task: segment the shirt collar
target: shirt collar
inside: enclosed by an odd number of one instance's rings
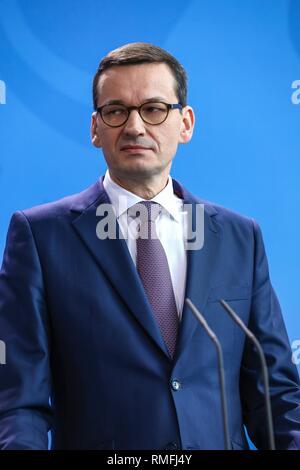
[[[111,178],[108,170],[107,169],[104,179],[103,184],[105,191],[106,191],[111,202],[117,218],[118,218],[131,207],[135,204],[143,201],[143,199],[114,182]],[[169,175],[167,184],[163,190],[154,197],[151,201],[158,203],[178,222],[180,221],[180,213],[182,206],[182,201],[174,193],[172,179],[170,175]]]

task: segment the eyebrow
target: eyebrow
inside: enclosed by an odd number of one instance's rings
[[[154,96],[156,97],[153,97],[143,100],[142,104],[149,102],[159,102],[161,101],[166,102],[168,101],[164,98],[159,96]],[[126,105],[126,103],[122,100],[114,99],[116,100],[110,100],[106,102],[102,106],[106,105],[119,104]]]

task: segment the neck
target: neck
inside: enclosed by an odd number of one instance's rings
[[[164,189],[168,182],[168,174],[164,175],[160,175],[150,179],[146,181],[142,181],[126,176],[126,179],[116,175],[110,170],[109,173],[111,178],[114,182],[120,186],[145,200],[149,200],[153,198]]]

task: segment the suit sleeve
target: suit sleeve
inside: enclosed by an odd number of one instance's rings
[[[268,368],[272,411],[275,435],[275,444],[277,449],[300,449],[300,389],[298,372],[292,361],[292,354],[279,303],[270,281],[267,261],[261,232],[258,226],[254,221],[255,253],[255,259],[253,277],[253,286],[251,310],[249,327],[257,337],[264,351]],[[264,404],[264,392],[257,352],[251,343],[246,342],[241,373],[241,396],[243,401],[244,421],[250,437],[257,448],[262,449],[268,448],[268,443],[266,431],[266,414]]]
[[[47,433],[50,427],[51,417],[51,409],[49,402],[51,383],[49,360],[49,322],[45,299],[45,291],[41,266],[36,246],[29,222],[22,212],[17,212],[12,218],[8,232],[2,267],[0,273],[0,339],[5,347],[5,363],[0,365],[0,449],[48,449]]]

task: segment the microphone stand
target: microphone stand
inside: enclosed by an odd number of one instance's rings
[[[275,444],[273,423],[271,410],[270,397],[269,387],[268,372],[266,361],[262,348],[257,339],[252,332],[248,329],[244,323],[231,307],[230,307],[226,301],[222,299],[220,302],[223,307],[231,317],[244,332],[246,335],[255,346],[257,350],[259,357],[263,378],[265,400],[265,404],[267,423],[267,427],[269,446],[270,450],[275,450]]]
[[[221,403],[223,422],[224,440],[225,446],[225,450],[231,450],[231,447],[229,435],[228,421],[227,406],[226,396],[225,381],[224,370],[223,355],[221,346],[219,341],[215,333],[211,329],[208,325],[204,317],[189,298],[185,298],[185,303],[189,306],[191,310],[198,320],[216,347],[218,360],[218,370],[220,387],[221,395]]]

